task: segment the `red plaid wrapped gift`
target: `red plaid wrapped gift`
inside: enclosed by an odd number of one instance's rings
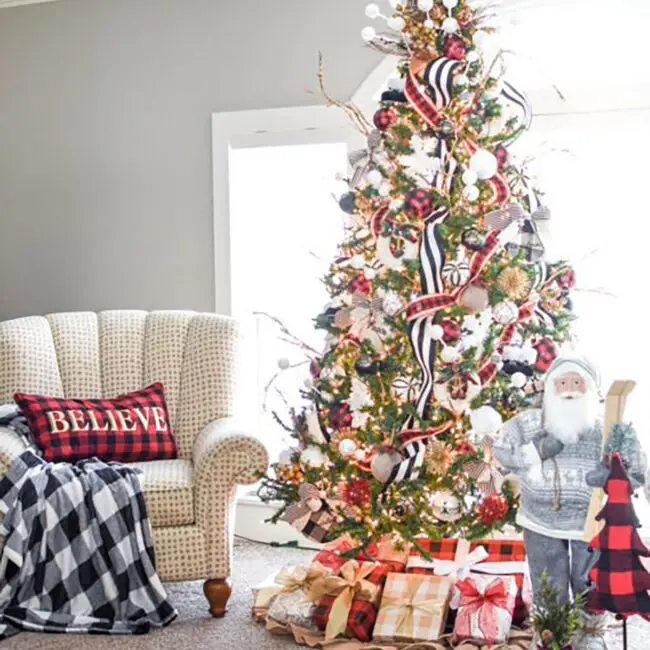
[[[355,560],[349,560],[340,568],[340,575],[328,577],[318,580],[313,585],[309,597],[317,603],[312,615],[314,622],[319,630],[324,631],[327,641],[342,635],[351,636],[363,641],[370,641],[377,614],[377,606],[386,577],[390,571],[389,566],[379,563],[359,562]]]
[[[458,611],[454,627],[454,636],[456,641],[469,641],[491,645],[506,643],[511,628],[517,590],[516,580],[511,576],[503,577],[474,574],[456,583],[456,588],[460,595]]]
[[[445,538],[437,540],[427,539],[418,540],[412,547],[406,571],[417,574],[450,576],[456,579],[462,579],[475,573],[504,576],[509,575],[514,578],[518,588],[513,619],[513,625],[521,625],[526,621],[532,606],[532,590],[523,540],[478,540],[470,542],[466,540]],[[458,593],[452,599],[451,607],[455,609],[458,605]],[[432,559],[427,561],[421,554],[420,549],[429,554]]]
[[[410,545],[406,544],[401,550],[397,549],[389,537],[383,537],[377,542],[371,544],[362,551],[358,552],[354,558],[341,556],[359,546],[351,538],[344,536],[324,546],[322,550],[316,555],[313,561],[337,571],[350,559],[355,559],[362,562],[378,562],[388,565],[391,572],[401,573],[405,571],[410,555]]]
[[[374,631],[373,638],[375,642],[424,642],[437,640],[443,635],[448,614],[452,583],[451,579],[435,576],[391,573],[387,579]]]

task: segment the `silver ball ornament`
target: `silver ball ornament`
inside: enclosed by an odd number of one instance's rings
[[[339,444],[338,449],[340,454],[345,457],[353,456],[357,449],[357,445],[355,441],[350,439],[343,439]]]
[[[373,476],[377,481],[384,483],[389,479],[395,465],[400,462],[401,458],[398,452],[382,450],[384,451],[379,451],[373,456],[370,469]]]
[[[278,359],[277,363],[278,367],[282,370],[287,370],[290,366],[291,365],[289,359],[285,357],[281,357],[283,358]]]

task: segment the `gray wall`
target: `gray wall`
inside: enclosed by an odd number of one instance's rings
[[[328,85],[332,94],[346,99],[379,61],[380,56],[362,47],[359,32],[367,21],[363,14],[364,0],[64,0],[0,10],[0,320],[51,311],[117,308],[182,308],[221,311],[224,305],[215,304],[213,265],[210,128],[210,114],[215,111],[302,105],[316,102],[305,90],[315,87],[317,49],[322,49],[326,58]]]

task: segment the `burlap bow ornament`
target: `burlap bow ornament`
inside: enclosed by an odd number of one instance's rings
[[[373,563],[360,563],[354,560],[350,560],[341,568],[339,576],[331,576],[322,578],[314,582],[308,594],[308,598],[313,601],[317,601],[325,595],[336,596],[330,612],[325,632],[325,636],[328,641],[346,632],[348,617],[354,600],[358,598],[373,602],[379,597],[379,586],[366,579],[375,569],[377,565]]]
[[[487,227],[493,230],[501,231],[516,222],[520,225],[514,240],[507,243],[505,249],[512,257],[523,251],[526,261],[533,262],[540,260],[544,256],[545,248],[539,233],[539,225],[550,220],[550,210],[544,206],[540,206],[530,214],[519,203],[514,203],[494,211],[485,216],[484,222]]]
[[[494,441],[490,436],[486,436],[480,441],[479,446],[483,452],[483,460],[465,464],[464,470],[470,477],[476,481],[479,488],[484,495],[491,495],[500,492],[505,479],[499,468],[494,451]]]
[[[343,329],[348,328],[348,334],[362,341],[367,339],[377,352],[382,352],[384,348],[383,340],[389,332],[389,328],[383,308],[383,301],[380,297],[370,300],[362,293],[356,291],[352,296],[351,306],[340,309],[335,316],[335,325]]]
[[[334,507],[313,484],[306,483],[300,486],[298,493],[301,501],[287,508],[282,518],[306,536],[318,542],[322,542],[335,520]]]

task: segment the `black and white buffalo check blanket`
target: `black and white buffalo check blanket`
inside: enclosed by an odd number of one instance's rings
[[[4,542],[0,559],[0,640],[21,630],[76,633],[139,634],[170,623],[177,616],[156,573],[151,529],[137,471],[124,465],[91,459],[75,463],[47,463],[31,449],[24,452],[0,481],[0,513],[4,516],[0,529]]]

